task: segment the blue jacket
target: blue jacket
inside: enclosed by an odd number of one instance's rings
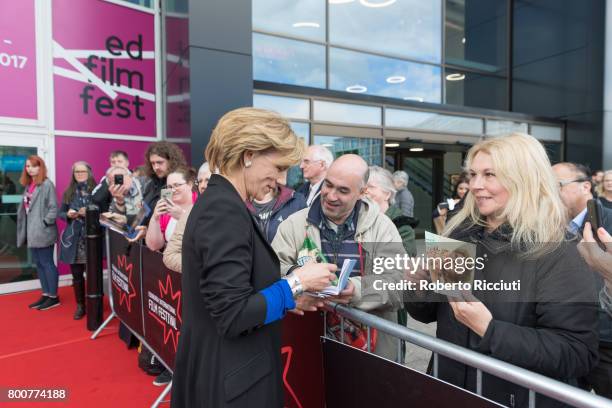
[[[263,231],[269,243],[271,243],[275,236],[281,222],[288,218],[292,214],[302,209],[307,207],[306,200],[302,194],[298,193],[290,188],[285,186],[279,185],[280,189],[279,196],[270,216],[270,220],[265,231]],[[247,202],[247,206],[252,215],[259,221],[256,211],[251,202]]]

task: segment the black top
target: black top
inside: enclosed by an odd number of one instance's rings
[[[206,193],[199,198],[189,216],[183,240],[182,308],[182,326],[173,378],[172,407],[282,407],[283,393],[281,377],[281,321],[265,325],[266,303],[264,296],[257,293],[280,279],[280,268],[278,258],[255,223],[245,204],[231,183],[219,175],[212,175]]]
[[[507,301],[514,298],[512,293],[495,291],[476,295],[490,311],[493,318],[482,338],[457,320],[448,302],[440,294],[437,302],[408,302],[404,305],[412,317],[426,323],[437,321],[437,337],[450,342],[547,376],[576,385],[576,379],[589,373],[597,361],[598,345],[598,329],[596,293],[593,275],[578,253],[575,240],[566,242],[553,252],[534,260],[519,259],[509,243],[510,231],[504,226],[489,234],[480,226],[466,227],[455,230],[451,237],[466,242],[476,243],[478,256],[488,255],[484,270],[475,270],[475,279],[498,282],[502,279],[506,282],[521,280],[521,295],[529,297],[531,301]],[[528,405],[528,390],[519,386],[483,373],[482,382],[483,396],[507,406],[523,407]],[[472,391],[476,390],[476,370],[440,355],[438,369],[440,379]],[[557,407],[565,404],[538,394],[536,407]]]
[[[601,196],[600,195],[599,200],[603,206],[607,208],[612,210],[612,201],[606,199],[605,197]]]

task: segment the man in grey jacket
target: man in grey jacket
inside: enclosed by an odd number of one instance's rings
[[[405,253],[400,235],[391,220],[379,211],[378,205],[364,197],[368,175],[368,164],[357,155],[348,154],[340,157],[331,166],[322,184],[320,196],[315,199],[310,207],[297,212],[282,222],[272,243],[281,263],[281,271],[284,275],[304,263],[322,258],[341,267],[344,259],[354,259],[356,264],[347,286],[340,296],[331,299],[375,314],[397,323],[397,311],[402,305],[401,291],[382,289],[383,285],[399,282],[402,278],[402,271],[392,268],[383,270],[379,275],[373,272],[374,260],[378,258],[392,258]],[[374,349],[375,353],[386,358],[395,360],[397,355],[397,340],[383,333],[378,333]],[[328,331],[334,326],[334,313],[328,315]],[[363,329],[354,324],[353,331],[345,336],[345,340]],[[359,343],[357,339],[352,345],[366,349],[368,344]],[[312,243],[317,249],[307,249]],[[332,336],[339,338],[337,330]],[[298,300],[298,307],[303,303]]]
[[[411,192],[407,188],[409,180],[409,175],[404,171],[395,171],[393,174],[393,181],[397,191],[395,199],[396,200],[396,204],[401,210],[403,215],[407,217],[414,217],[414,198]]]

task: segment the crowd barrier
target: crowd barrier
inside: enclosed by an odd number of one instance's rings
[[[359,322],[368,327],[367,334],[369,340],[371,328],[384,332],[396,338],[398,342],[398,351],[402,340],[432,351],[433,355],[433,377],[438,377],[438,356],[441,355],[477,369],[476,386],[476,395],[482,395],[482,371],[499,378],[529,389],[529,408],[536,408],[536,392],[573,406],[588,408],[612,408],[612,400],[591,393],[550,378],[496,359],[463,347],[430,336],[356,309],[337,304],[331,304],[326,306],[327,311],[338,313],[341,317],[341,327],[345,318],[355,322]],[[379,382],[380,389],[389,388],[384,385],[385,379],[378,379],[372,375],[370,382]],[[341,329],[341,334],[345,331]]]
[[[166,268],[163,264],[161,253],[149,250],[146,246],[136,243],[130,243],[120,234],[106,227],[105,237],[107,258],[109,303],[111,308],[111,314],[92,336],[94,340],[107,324],[116,317],[172,372],[182,323],[181,298],[181,274]],[[323,316],[319,313],[310,313],[304,316],[288,315],[283,322],[282,357],[286,407],[324,407],[323,373],[320,345],[320,339],[323,332]],[[172,387],[170,383],[151,406],[157,407],[164,399]],[[307,377],[308,381],[300,381]]]
[[[304,316],[289,314],[283,321],[282,357],[285,394],[285,407],[305,408],[326,406],[330,408],[347,406],[346,390],[350,390],[354,399],[350,406],[394,406],[400,401],[405,405],[451,406],[490,407],[499,405],[482,397],[482,371],[530,389],[529,407],[535,407],[536,392],[579,407],[612,408],[612,401],[549,378],[390,322],[365,312],[340,305],[327,305],[327,311],[334,311],[344,318],[360,322],[368,327],[368,338],[372,327],[398,339],[398,363],[401,357],[401,340],[432,350],[434,356],[433,377],[325,337],[325,319],[323,313],[308,313]],[[181,274],[168,269],[163,265],[161,253],[153,251],[138,243],[131,244],[120,234],[107,228],[105,234],[111,314],[92,336],[96,337],[112,318],[118,317],[139,339],[172,372],[182,323],[181,302]],[[477,368],[477,393],[472,393],[436,379],[438,354]],[[164,400],[171,388],[170,383],[151,406],[156,407]]]

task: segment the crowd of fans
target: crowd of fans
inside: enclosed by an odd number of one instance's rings
[[[284,119],[270,112],[247,108],[228,113],[217,125],[206,153],[207,161],[197,171],[188,166],[180,147],[165,141],[150,144],[143,165],[131,170],[127,152],[112,151],[107,172],[97,183],[89,163],[77,161],[72,166],[70,180],[59,205],[43,159],[33,155],[27,159],[20,182],[25,188],[18,211],[17,245],[27,245],[36,264],[43,294],[28,307],[45,311],[60,304],[54,249],[58,236],[57,217],[67,223],[59,238],[59,260],[71,268],[76,306],[74,320],[85,316],[85,210],[90,203],[98,206],[105,219],[134,228],[126,240],[141,241],[153,251],[163,251],[163,262],[169,269],[184,273],[184,321],[177,360],[173,406],[197,405],[205,399],[215,407],[219,384],[205,359],[214,358],[220,371],[231,368],[223,352],[248,353],[227,342],[239,335],[260,340],[244,341],[247,348],[267,341],[277,344],[277,324],[289,309],[299,314],[321,308],[322,299],[301,293],[324,288],[346,259],[355,260],[355,268],[344,291],[330,299],[405,325],[408,314],[423,322],[437,322],[437,337],[612,398],[612,170],[591,172],[579,163],[550,164],[542,145],[529,135],[515,134],[480,142],[468,150],[464,172],[455,183],[452,197],[433,208],[433,224],[437,233],[476,245],[487,253],[490,261],[481,273],[488,279],[521,280],[531,297],[529,302],[500,301],[502,295],[493,293],[480,299],[447,297],[441,294],[417,291],[408,295],[392,291],[369,292],[366,287],[375,258],[393,258],[398,251],[416,256],[414,201],[407,173],[369,165],[354,153],[336,157],[324,146],[303,147]],[[398,343],[384,333],[365,334],[365,328],[355,322],[341,323],[335,314],[328,312],[326,326],[329,335],[394,361]],[[504,404],[526,405],[529,397],[525,389],[484,374],[485,396]],[[440,379],[474,391],[477,372],[464,365],[440,356],[438,369]],[[161,386],[173,378],[143,345],[138,364]],[[432,279],[424,268],[413,275],[392,267],[376,277],[391,284],[406,279]],[[287,169],[299,163],[306,182],[295,190],[286,185]],[[586,207],[593,199],[600,211],[600,228],[593,232]],[[268,389],[260,397],[274,406],[278,384],[263,381],[257,385]],[[120,335],[130,346],[137,343],[124,326]],[[538,396],[538,406],[555,406],[554,401]],[[204,381],[207,394],[191,391]],[[189,360],[202,358],[202,367],[191,367]],[[556,293],[547,293],[546,286],[555,280],[564,284],[550,286]],[[251,277],[239,274],[248,263]],[[256,275],[261,267],[269,268],[264,276]],[[304,252],[313,243],[316,252]],[[275,257],[260,255],[269,250]]]

